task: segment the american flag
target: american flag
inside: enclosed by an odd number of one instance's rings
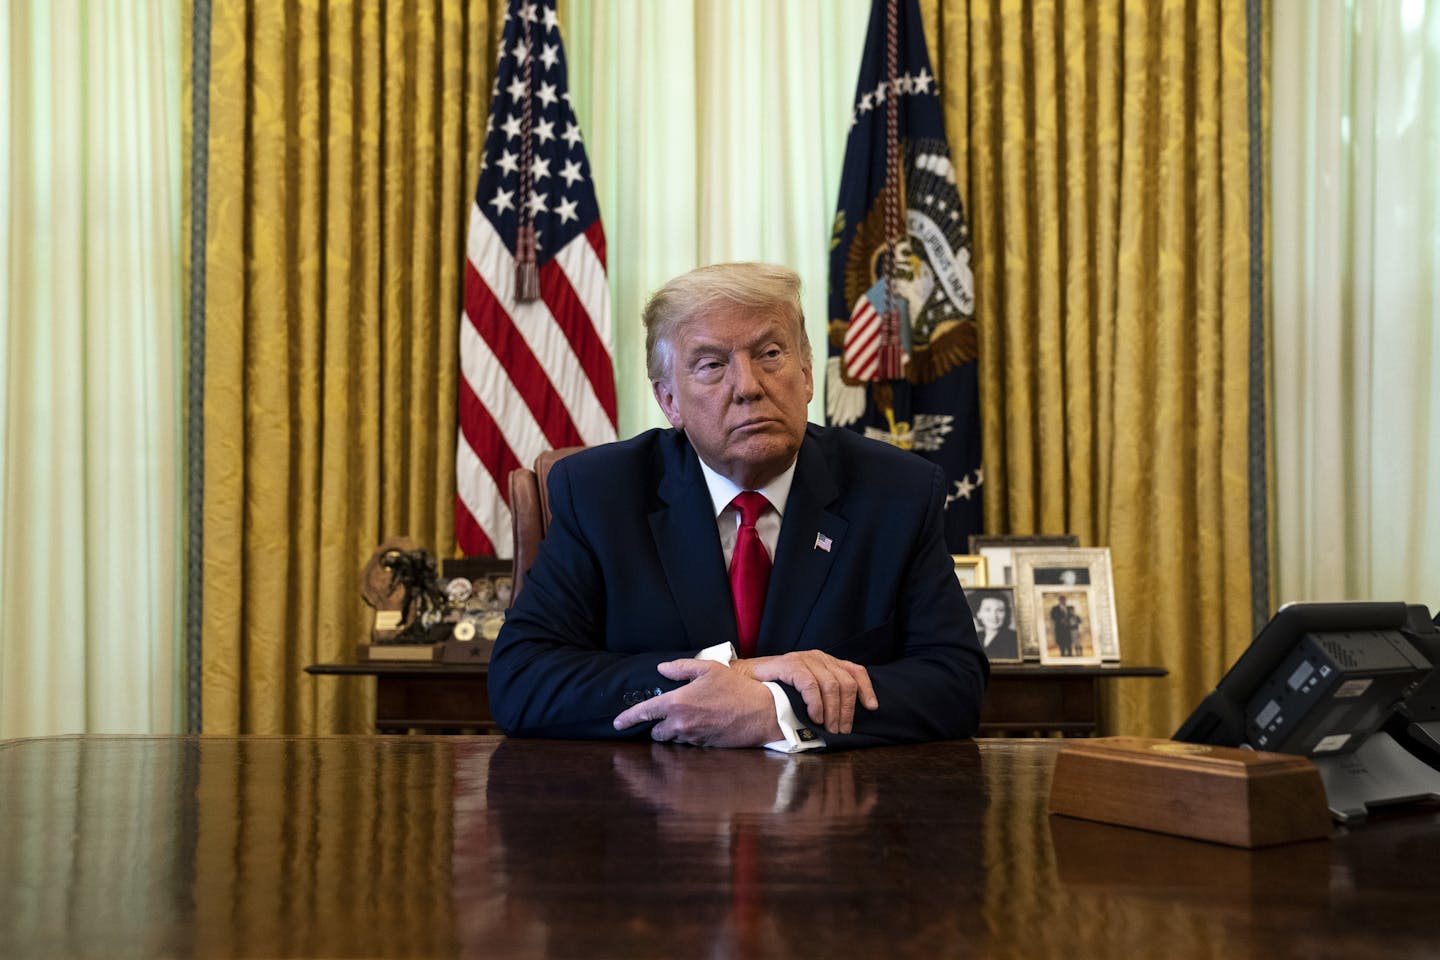
[[[461,322],[457,472],[456,535],[465,555],[511,554],[510,513],[505,499],[508,473],[548,449],[605,442],[616,439],[616,411],[604,237],[581,136],[567,89],[566,68],[554,0],[511,0],[504,26],[481,173],[473,200],[467,247],[464,315]],[[539,273],[527,263],[531,249]],[[533,248],[525,239],[533,227]]]

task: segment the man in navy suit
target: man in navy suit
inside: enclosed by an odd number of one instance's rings
[[[556,463],[549,476],[550,526],[498,639],[489,669],[490,709],[510,735],[578,738],[635,737],[726,747],[763,746],[782,751],[967,737],[975,732],[988,668],[942,535],[945,481],[940,469],[913,455],[847,432],[805,423],[813,388],[811,353],[793,270],[765,264],[721,264],[687,273],[656,292],[646,309],[648,371],[656,399],[673,428],[578,452]]]

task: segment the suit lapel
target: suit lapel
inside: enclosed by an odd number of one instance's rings
[[[736,627],[729,586],[709,492],[696,457],[683,435],[676,432],[671,443],[664,444],[658,493],[664,503],[648,517],[652,534],[668,584],[692,644],[701,648],[736,639]]]
[[[784,513],[757,647],[761,655],[779,654],[796,649],[807,621],[830,571],[835,553],[842,549],[847,521],[825,509],[838,497],[838,489],[816,441],[807,434],[800,451],[796,472]],[[830,538],[829,550],[823,549],[817,543],[817,534]]]

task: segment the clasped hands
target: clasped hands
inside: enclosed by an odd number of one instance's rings
[[[831,733],[851,733],[857,703],[870,711],[878,709],[878,702],[866,668],[815,649],[781,655],[732,661],[728,666],[714,661],[688,658],[660,663],[657,670],[668,679],[687,682],[684,686],[631,707],[615,717],[614,726],[619,731],[644,722],[656,722],[650,734],[654,740],[720,747],[749,747],[784,739],[777,720],[774,700],[764,681],[788,683],[800,693],[810,717]]]

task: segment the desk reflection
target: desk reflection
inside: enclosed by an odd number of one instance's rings
[[[959,901],[977,902],[982,881],[977,830],[954,829],[957,818],[978,824],[985,802],[978,750],[971,743],[903,770],[877,764],[874,752],[788,757],[756,751],[712,751],[666,745],[621,744],[610,746],[508,741],[497,748],[489,761],[485,815],[456,822],[456,896],[464,902],[483,892],[459,885],[503,876],[507,902],[503,917],[467,925],[461,942],[476,949],[524,926],[523,943],[539,952],[587,956],[808,955],[834,950],[880,955],[909,952],[956,933]],[[971,910],[967,924],[975,935],[980,920]],[[883,825],[884,845],[875,844],[877,825]],[[943,869],[944,887],[935,884],[937,866]]]

